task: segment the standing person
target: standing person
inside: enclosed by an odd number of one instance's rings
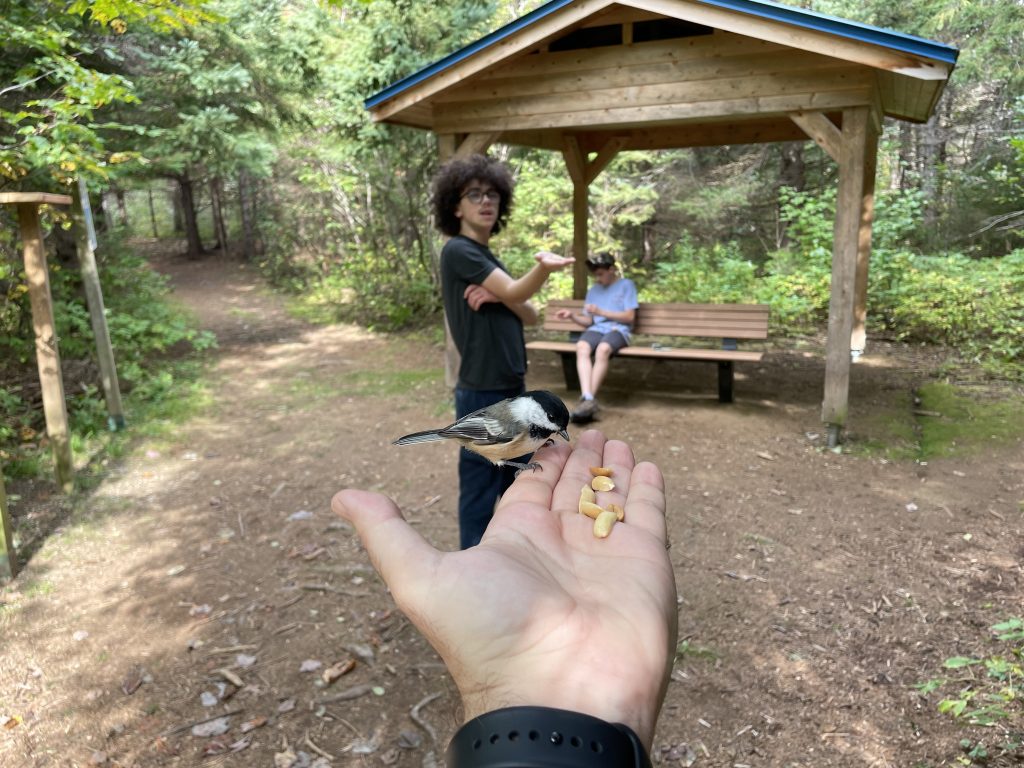
[[[456,419],[525,391],[526,355],[523,324],[536,324],[539,313],[529,301],[551,274],[575,262],[547,251],[535,254],[536,264],[524,275],[514,280],[502,262],[489,249],[490,238],[505,226],[512,207],[514,183],[510,172],[501,162],[478,154],[465,159],[456,159],[442,166],[433,180],[432,202],[435,225],[450,238],[441,251],[441,274],[444,308],[452,338],[461,356],[455,392]],[[492,516],[497,501],[513,481],[516,472],[510,467],[498,467],[466,449],[459,449],[459,508],[460,548],[465,549],[478,544]]]
[[[570,320],[587,329],[576,342],[577,370],[581,388],[581,399],[571,415],[573,423],[586,423],[593,420],[599,409],[596,397],[607,373],[611,356],[628,345],[638,303],[636,285],[630,280],[619,275],[614,255],[602,252],[588,259],[586,263],[594,281],[587,292],[582,314],[566,309],[557,310],[556,317]]]

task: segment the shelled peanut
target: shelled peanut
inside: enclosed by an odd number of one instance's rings
[[[597,504],[596,491],[609,491],[615,488],[615,483],[610,479],[613,472],[610,468],[600,467],[591,467],[590,471],[593,476],[592,482],[581,488],[579,503],[579,512],[594,519],[593,535],[598,538],[606,538],[610,533],[615,523],[624,519],[624,510],[619,504],[610,503],[606,508]]]

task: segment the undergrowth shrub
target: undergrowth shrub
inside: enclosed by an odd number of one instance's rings
[[[203,350],[216,344],[213,335],[196,329],[190,317],[168,299],[167,279],[150,268],[142,256],[111,234],[102,240],[97,256],[109,332],[115,355],[120,390],[133,403],[141,406],[175,395],[176,377],[166,361],[166,353]],[[0,340],[0,433],[0,450],[8,460],[8,467],[37,466],[26,454],[35,449],[35,438],[45,430],[42,410],[37,407],[34,338],[24,273],[13,266],[13,254],[5,251],[6,296]],[[49,267],[54,319],[65,380],[65,392],[72,440],[82,440],[107,429],[107,410],[96,372],[94,337],[79,271],[51,258]]]

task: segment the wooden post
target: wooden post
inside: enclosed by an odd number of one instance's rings
[[[75,223],[75,241],[97,352],[97,356],[108,413],[108,427],[112,432],[126,427],[114,355],[106,319],[103,297],[94,253],[88,234],[89,229],[86,210],[88,205],[87,191],[83,194],[84,184],[79,186],[73,197],[72,213]]]
[[[849,375],[851,359],[850,348],[857,263],[864,201],[866,147],[869,128],[870,111],[867,106],[844,109],[843,117],[839,185],[836,207],[826,359],[825,381],[822,420],[827,425],[829,447],[837,447],[848,415]]]
[[[865,143],[864,182],[858,240],[858,248],[854,295],[854,309],[851,339],[851,352],[856,360],[865,351],[866,345],[867,291],[873,227],[875,180],[877,165],[877,149],[878,133],[874,126],[873,121],[869,121],[867,136]]]
[[[587,178],[587,157],[583,152],[575,136],[567,136],[564,141],[563,155],[573,186],[573,256],[576,260],[573,266],[573,298],[579,300],[585,298],[587,287],[586,260],[589,254],[589,233],[588,229],[589,209],[589,182]]]
[[[53,314],[45,251],[38,213],[38,206],[43,203],[69,205],[72,201],[70,196],[39,193],[0,193],[0,203],[17,203],[19,221],[23,243],[25,269],[28,282],[36,344],[36,354],[48,435],[53,449],[56,480],[65,493],[73,489],[73,467],[65,399],[58,346]]]
[[[587,291],[587,274],[585,263],[589,253],[589,188],[592,183],[614,158],[628,143],[628,137],[612,137],[600,149],[593,160],[588,159],[575,136],[567,136],[564,141],[563,154],[569,174],[573,182],[573,213],[574,231],[573,254],[575,258],[573,295],[573,299],[584,299]]]
[[[18,565],[13,545],[13,528],[9,516],[3,474],[0,470],[0,581],[12,579],[17,575]]]

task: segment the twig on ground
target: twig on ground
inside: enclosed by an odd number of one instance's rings
[[[372,692],[373,686],[369,684],[362,684],[347,689],[338,693],[320,699],[315,702],[318,706],[337,702],[352,700],[368,694]]]
[[[409,715],[413,722],[427,733],[430,737],[433,743],[437,745],[437,735],[435,729],[421,717],[420,712],[426,705],[439,698],[443,695],[440,691],[429,695],[412,707]]]
[[[306,745],[314,752],[330,761],[334,761],[335,758],[330,754],[325,751],[313,742],[307,728],[304,740]]]

